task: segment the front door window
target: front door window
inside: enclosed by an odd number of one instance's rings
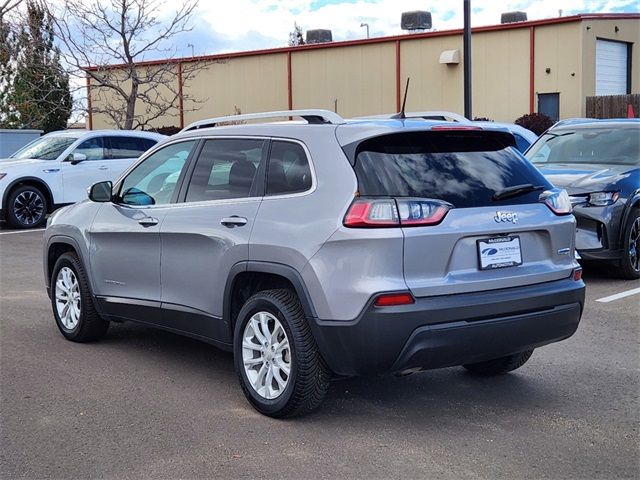
[[[120,203],[131,205],[161,205],[171,203],[174,195],[180,174],[196,141],[192,140],[168,145],[149,156],[133,169],[124,180],[119,192]]]

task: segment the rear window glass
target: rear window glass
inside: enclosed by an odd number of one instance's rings
[[[505,146],[498,136],[474,132],[413,132],[381,136],[362,142],[356,152],[355,171],[358,179],[360,195],[368,196],[416,197],[438,199],[451,203],[458,208],[530,203],[538,202],[540,190],[498,201],[491,200],[494,193],[511,186],[529,184],[547,189],[551,187],[542,174],[513,148]]]

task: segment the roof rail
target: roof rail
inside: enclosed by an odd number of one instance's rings
[[[302,109],[298,110],[289,110],[242,114],[225,116],[206,119],[194,122],[180,131],[184,132],[197,129],[214,127],[220,123],[283,117],[301,117],[310,124],[342,124],[346,122],[341,116],[328,110],[318,109]]]
[[[421,111],[417,112],[405,112],[405,119],[419,119],[448,120],[463,123],[469,123],[470,121],[460,114],[448,111]],[[386,114],[358,117],[360,119],[390,119],[398,113],[391,114]]]

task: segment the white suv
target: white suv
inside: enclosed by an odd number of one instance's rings
[[[35,228],[43,225],[47,214],[62,205],[74,203],[86,197],[86,188],[97,182],[117,179],[123,171],[144,152],[161,140],[165,136],[149,132],[104,130],[98,131],[71,130],[50,133],[30,143],[8,158],[0,160],[0,219],[5,219],[15,228]]]

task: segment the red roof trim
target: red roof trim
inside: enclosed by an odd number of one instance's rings
[[[137,66],[148,66],[172,63],[228,59],[268,54],[276,54],[308,50],[372,44],[446,36],[459,35],[463,33],[462,29],[448,30],[363,39],[340,41],[328,43],[247,51],[168,59],[138,62]],[[603,13],[601,14],[580,14],[572,16],[495,25],[484,26],[472,28],[472,32],[476,33],[515,29],[591,20],[640,19],[640,13]],[[88,71],[97,71],[103,69],[122,68],[123,64],[100,67],[95,66],[84,68]]]

